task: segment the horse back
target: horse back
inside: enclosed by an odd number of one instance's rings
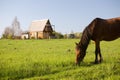
[[[94,24],[92,39],[95,40],[101,40],[99,41],[103,40],[110,41],[120,37],[120,17],[118,18],[106,19],[96,18],[96,21],[94,22],[95,26]]]

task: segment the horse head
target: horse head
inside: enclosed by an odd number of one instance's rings
[[[80,63],[83,59],[85,55],[85,52],[81,49],[80,44],[76,43],[75,51],[76,55],[76,60],[75,61],[76,65],[80,65]]]

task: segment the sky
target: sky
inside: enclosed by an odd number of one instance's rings
[[[64,34],[67,33],[67,34],[73,32],[82,32],[84,29],[94,18],[99,17],[105,19],[113,18],[116,17],[120,17],[120,0],[0,0],[0,35],[2,35],[4,31],[5,27],[11,26],[12,23],[15,17],[17,16],[18,20],[20,23],[21,29],[24,31],[29,30],[29,27],[32,21],[35,20],[49,19],[52,25],[55,25],[55,30]]]

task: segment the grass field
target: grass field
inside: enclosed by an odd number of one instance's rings
[[[74,64],[75,60],[75,56],[74,49],[75,45],[74,43],[79,41],[79,39],[57,39],[53,40],[0,40],[0,80],[120,80],[120,39],[114,40],[116,41],[106,42],[101,42],[101,48],[104,61],[100,64],[95,64],[97,65],[90,63],[94,61],[94,44],[95,43],[91,42],[87,50],[87,54],[84,59],[84,63],[83,61],[80,66],[77,66]]]

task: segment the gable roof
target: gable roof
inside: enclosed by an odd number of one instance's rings
[[[46,25],[49,20],[50,19],[45,19],[41,20],[37,20],[33,21],[32,22],[30,26],[29,31],[43,31]]]

